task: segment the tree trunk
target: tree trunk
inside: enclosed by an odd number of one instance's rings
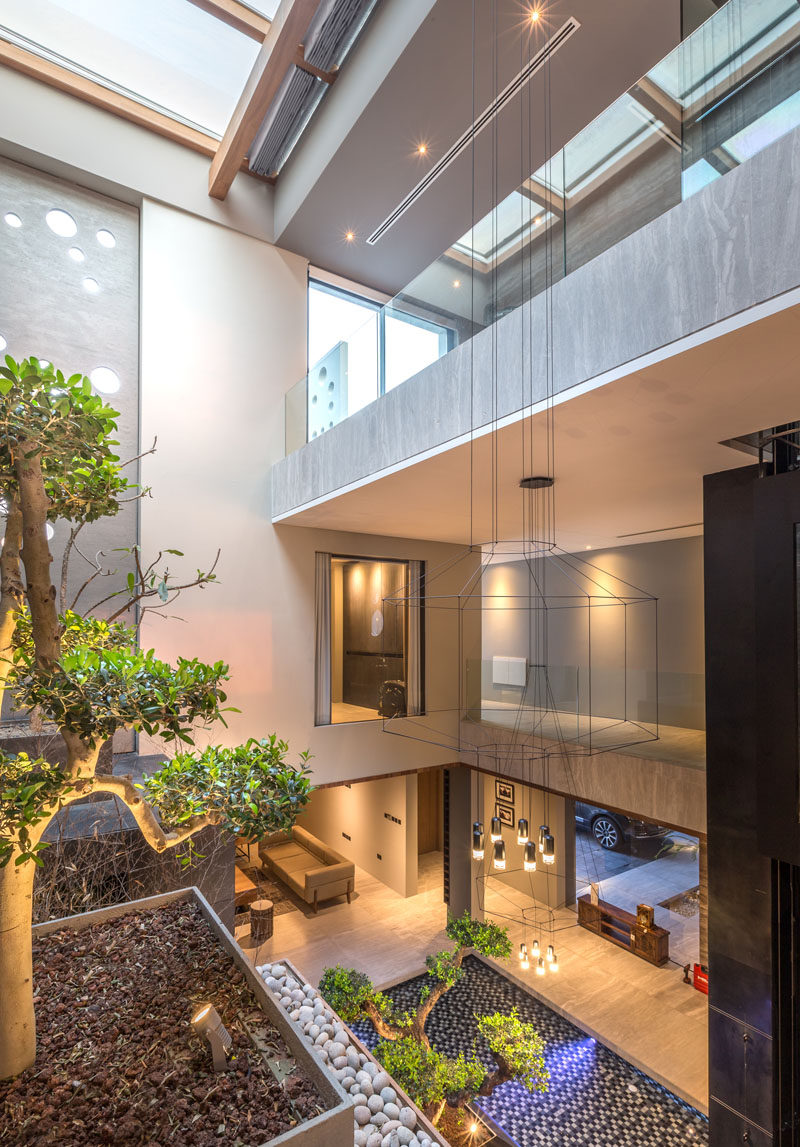
[[[40,453],[35,443],[24,440],[14,452],[22,515],[22,557],[26,578],[26,590],[31,616],[33,639],[38,664],[47,669],[58,659],[60,650],[60,635],[56,604],[56,590],[51,581],[50,568],[52,557],[49,551],[46,534],[47,513],[50,505],[42,474]]]
[[[0,934],[0,1080],[13,1077],[35,1064],[36,1044],[32,973],[32,907],[33,885],[36,866],[32,860],[16,866],[14,853],[8,863],[0,869],[0,919],[2,923]]]
[[[16,616],[25,599],[20,572],[20,551],[22,524],[21,510],[16,502],[9,498],[5,534],[0,555],[0,706],[1,706],[9,673],[12,665],[13,647],[13,637],[16,626]]]
[[[425,1024],[432,1010],[443,996],[453,985],[449,985],[444,981],[438,981],[432,989],[429,995],[418,1008],[411,1029],[410,1033],[414,1039],[423,1044],[426,1048],[430,1049],[430,1042],[425,1031]],[[452,963],[455,968],[460,968],[467,950],[466,948],[459,948],[453,957]]]

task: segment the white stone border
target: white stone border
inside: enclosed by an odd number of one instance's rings
[[[354,1147],[448,1147],[447,1142],[439,1137],[430,1122],[327,1003],[287,959],[257,966],[256,970],[293,1022],[297,1024],[305,1041],[309,1044],[322,1065],[351,1097],[354,1109]]]

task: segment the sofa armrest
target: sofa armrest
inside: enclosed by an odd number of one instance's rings
[[[305,889],[312,892],[314,888],[321,888],[327,885],[349,880],[354,881],[355,865],[350,861],[332,865],[323,865],[319,867],[307,870],[304,875],[305,879]]]

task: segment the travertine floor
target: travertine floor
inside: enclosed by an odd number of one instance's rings
[[[500,967],[558,1011],[701,1110],[707,1111],[707,998],[682,982],[682,973],[673,965],[658,969],[577,926],[574,911],[564,909],[555,915],[553,941],[557,947],[561,971],[541,977],[521,970],[516,956]],[[343,898],[322,907],[316,917],[296,911],[276,917],[274,937],[258,949],[244,948],[256,964],[286,956],[316,985],[324,967],[338,963],[365,969],[378,986],[384,986],[424,970],[425,955],[448,944],[444,931],[446,916],[442,900],[441,853],[420,857],[420,892],[407,900],[359,869],[356,876],[357,893],[349,906]],[[515,952],[524,936],[522,926],[511,924],[509,929]],[[487,909],[492,910],[492,891],[487,889]],[[538,938],[549,944],[548,932]],[[527,941],[534,939],[529,928]]]

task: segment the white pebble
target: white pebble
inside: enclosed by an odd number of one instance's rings
[[[314,1042],[320,1034],[320,1028],[316,1023],[312,1023],[309,1027],[307,1033],[310,1040]]]
[[[383,1111],[384,1107],[384,1100],[378,1095],[373,1095],[368,1100],[367,1105],[373,1115]]]
[[[360,1091],[351,1092],[351,1096],[354,1106],[368,1106],[368,1098]]]
[[[383,1137],[380,1131],[372,1131],[367,1138],[366,1147],[381,1147]]]
[[[333,1067],[343,1073],[348,1069],[348,1064],[345,1055],[335,1056],[332,1059]],[[329,1054],[333,1054],[330,1051]]]
[[[404,1147],[408,1147],[413,1141],[416,1142],[415,1136],[411,1130],[404,1126],[396,1131],[399,1143]]]
[[[372,1116],[371,1123],[377,1127],[382,1128],[384,1124],[389,1122],[388,1116],[384,1112],[380,1112]]]
[[[380,1069],[378,1065],[371,1060],[367,1059],[364,1065],[364,1071],[368,1073],[373,1079],[373,1083],[376,1076],[380,1075]]]
[[[400,1108],[399,1118],[402,1125],[406,1128],[413,1130],[417,1122],[415,1112],[408,1106]]]
[[[322,1046],[328,1043],[331,1039],[330,1035],[326,1032],[322,1031],[317,1036],[314,1041],[317,1046]]]
[[[395,1103],[397,1099],[397,1094],[394,1088],[387,1086],[383,1086],[380,1090],[381,1098],[386,1102]]]
[[[377,1070],[373,1073],[373,1086],[378,1091],[385,1087],[389,1087],[392,1082],[391,1077],[385,1071]]]
[[[334,1057],[345,1056],[345,1047],[338,1039],[334,1039],[329,1050],[331,1055]]]
[[[305,1001],[305,997],[302,991],[298,989],[291,990],[291,998],[299,1004],[303,1004]]]
[[[355,1120],[358,1124],[362,1126],[369,1123],[371,1114],[369,1108],[366,1106],[360,1105],[355,1107],[353,1112]]]
[[[390,1120],[397,1120],[399,1124],[399,1117],[400,1111],[399,1107],[396,1103],[391,1101],[387,1102],[385,1100],[383,1110]]]
[[[354,1129],[354,1147],[366,1147],[369,1132],[361,1128]]]
[[[382,1141],[382,1147],[400,1147],[400,1141],[397,1132],[393,1130],[393,1131],[385,1135]]]
[[[360,1068],[360,1062],[357,1053],[353,1047],[348,1047],[345,1052],[349,1065],[356,1071]]]
[[[299,1010],[299,1016],[301,1023],[306,1023],[310,1024],[313,1020],[314,1016],[313,1009],[308,1006],[301,1006]]]

